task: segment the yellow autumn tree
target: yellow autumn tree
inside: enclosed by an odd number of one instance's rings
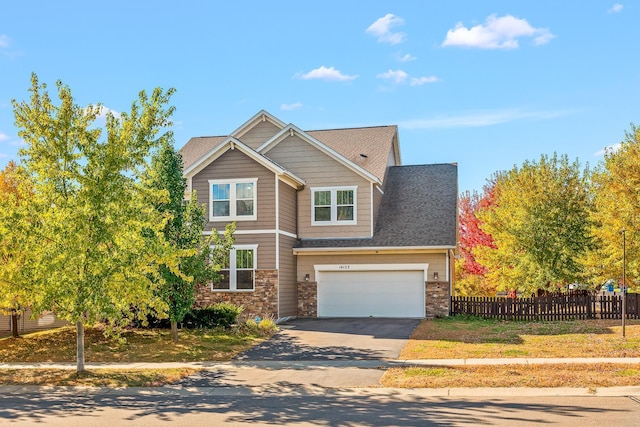
[[[610,149],[605,154],[604,161],[594,173],[592,191],[594,203],[592,214],[593,227],[591,231],[598,244],[596,250],[591,251],[584,257],[583,262],[594,278],[595,282],[603,283],[609,279],[614,279],[621,282],[623,267],[623,229],[626,242],[626,259],[627,283],[633,286],[638,286],[638,276],[640,272],[640,236],[639,232],[640,208],[640,129],[633,124],[617,150]]]

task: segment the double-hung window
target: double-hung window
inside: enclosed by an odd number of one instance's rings
[[[356,203],[357,197],[357,187],[324,187],[322,188],[312,188],[312,225],[340,225],[357,224],[357,218]]]
[[[210,204],[209,208],[210,216],[210,221],[226,221],[257,220],[257,178],[251,178],[249,179],[223,180],[209,180],[210,190]]]
[[[228,261],[230,262],[220,272],[221,277],[218,282],[212,283],[212,290],[249,291],[255,290],[255,272],[257,264],[257,245],[238,245],[230,250]]]

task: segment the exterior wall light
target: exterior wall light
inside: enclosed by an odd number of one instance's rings
[[[310,275],[308,272],[305,276],[305,281],[307,281],[307,283],[310,279]]]
[[[439,275],[438,277],[438,272],[434,272],[433,275],[433,279],[436,281],[438,281]]]

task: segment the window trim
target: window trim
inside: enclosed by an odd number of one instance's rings
[[[335,186],[331,187],[313,187],[310,189],[311,193],[311,225],[316,226],[354,225],[358,224],[357,223],[357,186]],[[337,217],[337,192],[348,190],[353,191],[353,220],[338,220]],[[331,221],[316,221],[315,216],[315,192],[330,191],[331,198],[331,202],[330,206],[331,210]]]
[[[214,179],[208,180],[209,186],[209,222],[226,221],[253,221],[257,220],[257,196],[258,192],[257,185],[258,177],[254,178],[224,179]],[[253,184],[253,215],[237,215],[236,208],[237,210],[236,184],[251,183]],[[214,201],[213,194],[213,184],[229,184],[229,216],[214,216],[213,205]]]
[[[211,285],[211,292],[255,292],[255,274],[257,270],[258,244],[252,245],[235,245],[230,249],[229,258],[230,269],[221,269],[221,272],[228,272],[229,276],[229,289],[218,289],[213,287],[213,282]],[[236,250],[253,250],[253,285],[251,289],[237,289],[237,277],[236,256]],[[240,269],[244,271],[249,269]]]

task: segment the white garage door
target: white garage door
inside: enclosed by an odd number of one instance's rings
[[[425,300],[424,271],[320,271],[317,278],[318,312],[318,317],[406,317],[421,318],[425,316]]]

